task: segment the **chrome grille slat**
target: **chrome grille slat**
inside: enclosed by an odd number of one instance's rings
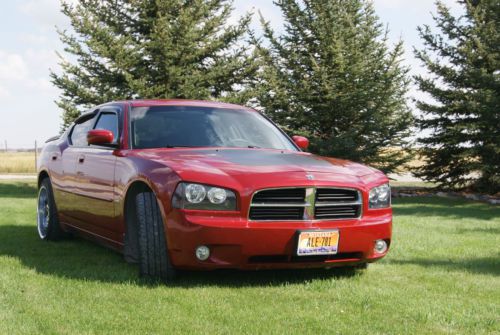
[[[359,205],[362,203],[360,202],[342,202],[334,203],[330,202],[326,203],[318,203],[318,202],[315,204],[316,208],[321,207],[333,207],[351,205]]]
[[[249,220],[266,221],[286,221],[317,220],[324,220],[355,219],[361,217],[362,205],[362,200],[360,191],[353,189],[342,188],[310,187],[299,187],[297,188],[286,188],[262,190],[256,192],[252,199],[249,215]]]
[[[351,200],[354,198],[347,196],[337,196],[339,197],[331,196],[324,196],[320,198],[322,199],[320,200]]]
[[[320,214],[316,214],[316,217],[324,217],[337,216],[354,215],[355,215],[355,212],[344,212],[340,213],[332,213]]]
[[[305,207],[309,205],[310,204],[304,203],[254,203],[253,202],[252,207]]]
[[[276,200],[280,201],[281,200],[286,201],[295,200],[299,201],[303,201],[303,197],[292,197],[288,198],[284,197],[269,197],[265,200]]]

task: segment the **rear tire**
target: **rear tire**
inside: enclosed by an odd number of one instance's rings
[[[141,192],[136,197],[136,210],[138,223],[139,227],[138,232],[139,261],[140,275],[150,279],[158,279],[164,281],[172,280],[177,273],[171,263],[168,251],[163,222],[158,202],[153,192]]]
[[[41,181],[38,194],[37,217],[37,226],[39,237],[43,240],[52,241],[59,240],[65,236],[65,232],[61,229],[53,194],[51,183],[49,178],[46,178]]]

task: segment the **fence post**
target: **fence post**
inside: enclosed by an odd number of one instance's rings
[[[35,139],[35,173],[37,170],[37,157],[38,151],[37,146],[37,142]]]

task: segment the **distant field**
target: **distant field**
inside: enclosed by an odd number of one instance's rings
[[[400,187],[409,188],[432,188],[438,186],[438,184],[428,182],[420,181],[392,181],[391,179],[390,183],[391,187],[397,187],[402,188]]]
[[[0,152],[0,173],[36,173],[35,164],[35,152]]]

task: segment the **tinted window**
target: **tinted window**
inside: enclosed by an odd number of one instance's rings
[[[151,107],[138,107],[131,110],[131,127],[133,147],[138,148],[183,147],[241,147],[246,148],[251,147],[296,150],[295,146],[286,138],[280,130],[259,113],[242,110],[236,110],[217,108],[182,106],[155,106]]]
[[[88,120],[81,123],[75,125],[71,133],[71,141],[72,145],[77,146],[88,146],[87,138],[87,134],[88,132],[91,128],[95,119],[94,117],[93,117]]]
[[[117,114],[113,113],[102,113],[99,117],[99,118],[96,124],[95,129],[100,129],[109,130],[112,132],[114,136],[113,143],[116,143],[118,136],[118,119]]]

